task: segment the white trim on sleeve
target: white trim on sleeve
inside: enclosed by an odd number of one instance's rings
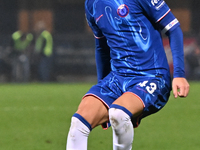
[[[171,10],[170,8],[165,14],[156,21],[156,23],[163,19]]]

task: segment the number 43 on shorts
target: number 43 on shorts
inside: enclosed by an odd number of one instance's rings
[[[145,87],[148,93],[149,91],[150,95],[151,93],[152,95],[157,88],[157,85],[153,82],[149,83],[149,86],[146,84],[150,81],[142,81],[144,82],[140,82],[138,85],[141,87]]]

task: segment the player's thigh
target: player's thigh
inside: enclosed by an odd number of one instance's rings
[[[144,105],[141,99],[136,95],[135,94],[130,92],[127,92],[125,93],[116,100],[113,104],[116,104],[124,107],[130,111],[134,116],[137,116],[142,113],[143,109],[144,109]]]
[[[83,98],[80,104],[76,113],[80,114],[80,115],[90,123],[92,127],[93,128],[99,125],[104,123],[104,122],[108,121],[108,110],[106,106],[97,98],[93,96],[87,96]]]

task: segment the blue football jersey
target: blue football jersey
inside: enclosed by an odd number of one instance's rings
[[[164,49],[161,35],[161,31],[166,32],[175,28],[180,25],[179,23],[172,13],[170,15],[170,9],[164,0],[86,0],[85,3],[86,18],[90,27],[93,31],[94,35],[97,39],[104,37],[107,39],[107,43],[110,48],[111,66],[112,71],[122,74],[126,76],[135,75],[144,76],[161,75],[165,75],[169,76],[169,68],[166,56]],[[168,18],[161,25],[160,21],[168,14]]]

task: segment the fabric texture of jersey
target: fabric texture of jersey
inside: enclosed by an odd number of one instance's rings
[[[89,25],[92,29],[96,38],[106,37],[108,46],[110,47],[111,67],[112,71],[114,71],[119,74],[123,74],[125,76],[147,76],[158,75],[169,76],[169,68],[165,52],[163,46],[160,30],[166,31],[175,29],[180,24],[171,13],[166,21],[167,22],[162,22],[162,25],[158,27],[158,22],[163,18],[171,12],[165,1],[161,0],[94,0],[86,0],[85,4],[86,14],[86,18]]]

